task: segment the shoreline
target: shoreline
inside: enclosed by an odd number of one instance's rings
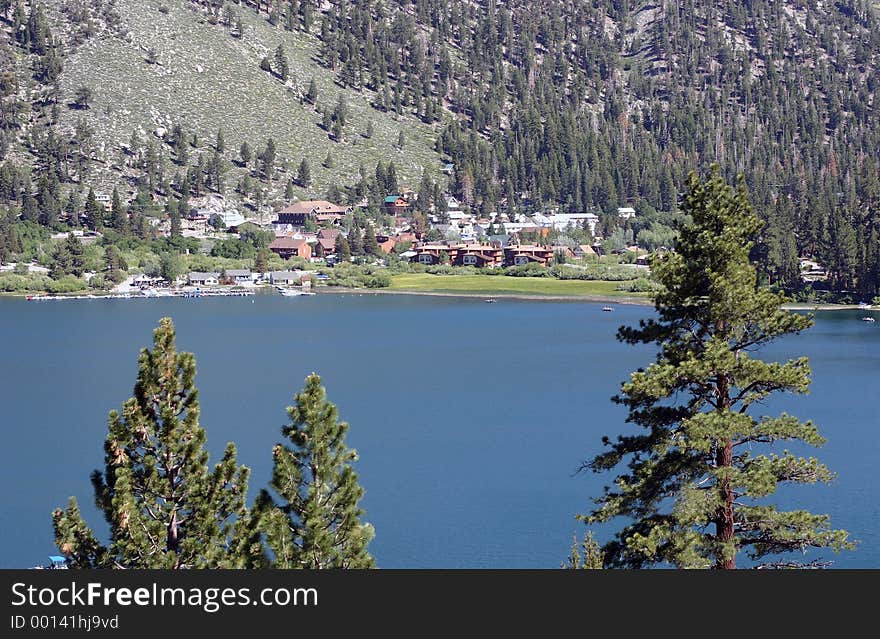
[[[537,294],[498,291],[494,292],[469,292],[445,291],[356,288],[319,286],[312,289],[313,293],[320,295],[342,295],[347,294],[370,295],[403,295],[473,299],[505,299],[525,301],[557,301],[591,303],[600,303],[652,307],[654,303],[648,298],[640,298],[623,295],[619,296],[586,294],[581,295]],[[105,291],[101,292],[91,291],[46,296],[46,292],[0,292],[0,299],[26,299],[39,296],[43,299],[75,299],[79,298],[100,299],[118,299],[124,297],[116,293]],[[870,306],[866,308],[855,304],[827,304],[788,303],[781,306],[783,310],[798,311],[827,311],[862,310],[868,312],[880,312],[880,307]],[[249,290],[220,288],[203,290],[201,297],[232,297],[252,295],[270,287],[256,287]],[[131,295],[131,299],[149,299],[177,297],[188,297],[182,293],[158,296]]]
[[[386,288],[378,289],[338,287],[328,287],[322,286],[313,290],[317,294],[406,295],[441,297],[486,299],[508,299],[532,301],[565,301],[595,303],[614,303],[645,306],[653,306],[652,302],[648,299],[635,298],[626,296],[588,295],[535,294],[506,292],[489,292],[483,293],[390,289]]]

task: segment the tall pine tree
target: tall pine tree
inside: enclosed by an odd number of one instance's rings
[[[781,363],[761,361],[752,353],[778,337],[798,333],[811,325],[811,318],[781,309],[784,298],[757,284],[756,271],[748,256],[761,224],[748,202],[742,179],[736,191],[725,183],[715,164],[705,182],[692,173],[683,209],[693,221],[682,229],[675,251],[654,262],[654,274],[664,288],[654,299],[658,318],[641,321],[639,327],[621,327],[617,338],[630,344],[653,343],[660,348],[656,362],[632,374],[615,401],[629,408],[628,420],[645,432],[603,441],[610,448],[584,465],[599,473],[626,463],[626,469],[596,502],[597,508],[583,518],[590,524],[625,517],[628,523],[602,548],[607,566],[636,568],[667,563],[679,567],[735,569],[737,557],[743,551],[753,560],[773,563],[781,554],[828,546],[836,551],[850,546],[847,531],[830,529],[828,517],[803,510],[781,511],[765,500],[783,483],[806,484],[831,481],[832,473],[814,458],[801,458],[785,450],[768,454],[758,452],[779,442],[796,441],[819,447],[824,441],[814,425],[786,414],[775,417],[753,415],[750,410],[775,392],[807,393],[811,373],[806,357]]]
[[[292,424],[282,427],[282,433],[293,446],[279,444],[273,449],[274,463],[271,485],[281,499],[281,503],[276,506],[267,490],[259,494],[257,507],[262,513],[262,527],[278,568],[330,569],[335,568],[373,568],[374,562],[366,547],[373,536],[372,525],[360,522],[364,511],[358,506],[364,492],[351,465],[357,458],[357,452],[345,446],[348,423],[338,421],[337,407],[328,401],[319,375],[313,373],[307,377],[305,388],[295,396],[295,405],[287,409]]]
[[[154,332],[154,349],[142,349],[139,358],[139,371],[133,397],[125,403],[121,414],[113,410],[109,417],[109,432],[105,442],[105,472],[92,472],[96,503],[110,526],[110,545],[101,545],[83,519],[73,497],[66,510],[58,509],[52,513],[56,543],[74,567],[187,569],[192,568],[238,568],[255,566],[263,560],[258,536],[254,536],[245,506],[249,469],[237,466],[235,445],[228,443],[221,462],[209,469],[205,431],[199,424],[200,409],[195,384],[195,359],[191,353],[178,353],[175,346],[175,331],[171,318],[163,318]]]

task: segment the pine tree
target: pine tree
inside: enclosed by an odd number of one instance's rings
[[[266,273],[269,269],[268,265],[269,253],[267,249],[261,247],[257,252],[254,263],[254,271],[261,273]]]
[[[628,421],[647,430],[643,435],[618,437],[617,441],[603,440],[610,448],[584,465],[599,473],[627,463],[627,471],[595,501],[598,507],[583,519],[592,524],[622,517],[630,520],[603,549],[607,566],[636,568],[664,562],[680,567],[734,568],[740,550],[756,561],[813,547],[849,548],[846,531],[829,529],[829,517],[800,510],[785,512],[761,501],[784,483],[809,484],[832,479],[829,469],[814,458],[799,458],[787,451],[767,455],[758,453],[762,445],[793,440],[816,446],[825,442],[814,425],[786,414],[777,417],[753,416],[748,410],[778,390],[805,394],[810,382],[810,369],[806,357],[770,364],[752,356],[756,349],[781,336],[798,333],[811,325],[811,318],[781,309],[783,297],[757,285],[756,269],[749,261],[749,251],[761,226],[748,201],[742,179],[736,191],[725,183],[716,164],[704,183],[692,172],[683,210],[693,221],[681,230],[675,251],[655,261],[652,272],[664,288],[655,298],[658,319],[643,320],[637,328],[621,327],[617,338],[630,344],[655,343],[660,349],[656,362],[632,374],[615,401],[629,407]]]
[[[277,70],[276,72],[282,81],[286,82],[289,76],[289,63],[283,45],[279,44],[275,52],[275,62]]]
[[[403,150],[405,145],[405,135],[402,129],[399,133],[399,134],[396,146],[399,150]]]
[[[250,146],[246,141],[241,144],[240,151],[240,155],[243,166],[249,163],[252,156],[252,151]]]
[[[112,410],[105,445],[105,472],[92,472],[96,503],[110,527],[110,544],[104,548],[84,521],[73,497],[67,509],[52,512],[56,543],[75,567],[184,569],[189,568],[248,568],[262,561],[262,551],[252,542],[245,502],[249,469],[237,466],[235,445],[228,444],[222,459],[213,469],[209,468],[204,429],[200,427],[198,393],[194,385],[195,359],[191,353],[177,353],[172,319],[163,318],[154,332],[154,349],[142,349],[139,358],[139,371],[133,397],[126,402],[121,415]]]
[[[102,229],[104,225],[104,210],[102,205],[98,203],[94,191],[90,188],[86,198],[85,211],[90,225],[93,230],[97,231]]]
[[[225,140],[222,129],[218,129],[216,136],[215,145],[215,150],[219,155],[223,155],[225,151]]]
[[[357,226],[352,226],[347,237],[351,255],[354,256],[360,256],[364,255],[364,247],[362,237]]]
[[[303,158],[299,166],[297,174],[297,182],[301,187],[306,188],[311,185],[311,176],[309,163],[306,158]]]
[[[168,198],[166,205],[166,213],[169,217],[170,225],[169,235],[173,238],[182,237],[182,228],[180,210],[178,202],[172,198]]]
[[[371,524],[360,522],[364,513],[358,504],[365,493],[351,464],[357,460],[357,452],[346,447],[344,439],[349,427],[347,423],[338,421],[337,407],[326,400],[326,392],[318,375],[313,373],[307,377],[305,388],[295,396],[295,405],[287,409],[292,424],[282,427],[282,433],[293,446],[277,444],[273,451],[274,464],[271,485],[282,502],[276,506],[268,491],[262,491],[257,501],[267,542],[275,557],[274,567],[314,569],[371,568],[376,564],[366,548],[374,534]]]
[[[111,211],[111,226],[125,236],[130,231],[129,224],[128,214],[121,200],[118,190],[114,188],[112,196]]]
[[[306,96],[306,100],[311,104],[316,104],[318,96],[318,91],[316,82],[314,78],[311,78],[307,91]]]
[[[351,250],[348,239],[341,233],[336,237],[334,251],[339,261],[349,261],[351,257]]]
[[[376,257],[380,257],[384,255],[380,247],[379,247],[375,233],[371,224],[367,223],[365,227],[363,239],[363,245],[365,254]]]

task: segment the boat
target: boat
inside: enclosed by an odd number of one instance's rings
[[[613,307],[609,306],[605,305],[607,306],[603,306],[602,311],[605,312],[611,312],[614,310]]]
[[[495,303],[497,300],[493,298],[490,298],[485,300],[486,303]]]
[[[866,316],[861,318],[862,321],[868,322],[872,323],[875,322],[875,318],[874,317]]]
[[[283,286],[277,286],[276,289],[281,295],[286,297],[307,296],[315,295],[315,292],[307,291],[299,289],[282,287]]]

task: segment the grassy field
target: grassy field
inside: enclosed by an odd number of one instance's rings
[[[224,131],[228,157],[236,157],[241,143],[246,140],[258,151],[271,136],[278,144],[279,164],[286,158],[294,174],[302,157],[309,159],[313,183],[309,189],[295,189],[299,198],[322,196],[330,184],[356,183],[361,163],[372,173],[377,161],[394,161],[401,184],[417,187],[423,171],[440,178],[440,158],[433,148],[437,131],[414,118],[379,112],[368,104],[374,94],[345,90],[336,84],[337,74],[317,63],[318,39],[314,35],[287,32],[266,22],[266,18],[243,6],[233,6],[245,25],[244,37],[236,40],[225,26],[208,24],[206,17],[182,0],[117,0],[116,5],[123,22],[124,37],[106,34],[92,39],[66,60],[61,78],[63,104],[67,103],[81,84],[94,90],[89,110],[61,109],[62,127],[72,130],[78,118],[83,118],[94,128],[98,154],[109,164],[117,160],[120,144],[128,142],[133,129],[140,128],[142,141],[158,126],[168,127],[178,121],[197,133],[206,142],[213,142],[218,127]],[[348,95],[349,119],[342,144],[332,141],[318,125],[322,118],[311,105],[300,103],[299,97],[313,77],[318,87],[318,104],[332,110],[341,91]],[[279,43],[284,45],[292,73],[287,85],[258,68],[263,55],[271,57]],[[147,64],[146,53],[151,46],[158,52],[158,65]],[[243,171],[233,168],[227,176],[227,184],[233,186]],[[105,181],[108,191],[114,178],[104,169],[95,182]],[[407,136],[403,152],[395,146],[400,130]],[[336,165],[328,169],[320,164],[330,151]],[[373,123],[374,135],[369,139],[362,137],[369,121]],[[276,188],[282,193],[289,174],[276,180]]]
[[[646,295],[617,291],[616,287],[620,282],[575,280],[558,280],[550,278],[539,278],[469,275],[402,274],[393,276],[391,290],[400,291],[495,295],[562,296],[614,299],[618,298],[647,299]]]

